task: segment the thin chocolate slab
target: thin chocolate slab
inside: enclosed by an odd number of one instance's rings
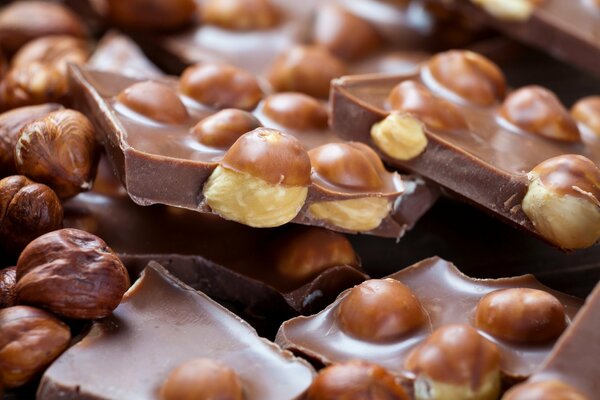
[[[275,400],[294,399],[304,391],[312,381],[314,370],[306,363],[259,336],[248,324],[213,301],[201,292],[196,291],[173,277],[158,264],[151,262],[141,277],[129,290],[112,316],[96,323],[85,338],[65,352],[44,374],[37,395],[40,399],[155,399],[162,384],[171,371],[183,363],[196,358],[209,358],[221,362],[234,370],[240,378],[247,400]]]
[[[491,280],[481,280],[470,278],[464,275],[452,264],[440,258],[432,257],[387,277],[399,281],[410,288],[426,312],[428,324],[407,334],[400,339],[384,341],[372,341],[361,339],[345,331],[337,315],[341,302],[350,294],[352,289],[343,292],[334,303],[318,314],[307,317],[298,317],[285,322],[281,327],[276,340],[278,344],[299,354],[303,354],[326,365],[353,359],[363,359],[374,362],[399,373],[405,373],[403,364],[408,353],[432,331],[440,326],[456,323],[473,324],[476,307],[482,297],[493,291],[510,288],[534,288],[550,293],[559,299],[562,304],[569,324],[581,305],[580,300],[549,289],[540,283],[531,275]],[[552,349],[553,341],[539,344],[520,344],[498,339],[491,335],[481,332],[487,338],[496,344],[501,354],[501,370],[509,378],[523,379],[533,373]]]

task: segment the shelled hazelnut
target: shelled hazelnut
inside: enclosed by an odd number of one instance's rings
[[[106,0],[106,13],[109,20],[113,23],[124,28],[131,29],[155,31],[167,31],[182,28],[189,24],[194,20],[194,16],[196,9],[196,2],[193,0],[129,0],[125,1],[119,0]]]
[[[154,121],[161,123],[174,125],[183,123],[188,119],[189,115],[185,106],[174,89],[162,83],[153,81],[146,81],[135,83],[119,93],[116,97],[118,103],[139,114]]]
[[[10,307],[15,305],[15,301],[16,295],[15,291],[16,279],[16,266],[5,268],[0,270],[0,308]]]
[[[589,96],[578,101],[571,109],[571,114],[576,121],[587,129],[586,130],[600,139],[600,96]]]
[[[384,119],[371,127],[370,135],[378,149],[387,155],[399,160],[404,161],[412,159],[418,156],[425,151],[428,141],[423,123],[416,118],[398,111],[393,111]]]
[[[314,98],[302,93],[286,92],[269,95],[263,102],[262,111],[269,119],[287,128],[300,130],[317,129],[324,129],[327,127],[328,113],[326,104]]]
[[[211,25],[216,25],[225,29],[240,31],[261,30],[272,28],[278,25],[280,18],[280,13],[271,0],[205,0],[201,10],[201,16],[203,23]]]
[[[199,142],[210,147],[226,149],[230,147],[240,136],[262,126],[260,122],[254,115],[246,111],[235,109],[226,109],[218,112],[201,120],[192,128],[192,132]]]

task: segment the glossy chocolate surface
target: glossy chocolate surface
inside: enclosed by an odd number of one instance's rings
[[[293,399],[304,391],[313,379],[314,371],[309,365],[258,336],[248,324],[213,301],[201,292],[196,291],[170,275],[166,270],[156,263],[150,263],[141,277],[129,290],[112,316],[96,323],[88,335],[62,355],[44,374],[37,396],[46,399],[142,399],[157,398],[158,390],[171,371],[183,363],[195,358],[211,358],[232,368],[239,375],[247,399],[276,400]],[[114,362],[126,356],[128,362]]]
[[[399,339],[383,343],[358,339],[346,333],[338,321],[337,310],[342,300],[349,295],[350,290],[343,292],[333,304],[318,314],[307,317],[298,317],[284,323],[278,333],[276,341],[283,347],[321,362],[327,364],[359,358],[377,363],[393,371],[404,373],[403,363],[410,350],[424,339],[433,330],[446,324],[461,323],[473,325],[475,310],[480,299],[486,294],[498,289],[513,288],[533,288],[546,291],[557,297],[565,307],[565,313],[569,324],[581,305],[579,300],[552,290],[542,285],[531,275],[491,280],[481,280],[470,278],[464,275],[452,264],[434,256],[387,277],[403,283],[411,289],[427,312],[429,324]],[[551,351],[553,343],[535,344],[520,344],[499,340],[491,335],[479,332],[497,345],[502,355],[501,370],[509,378],[524,378],[530,375]]]

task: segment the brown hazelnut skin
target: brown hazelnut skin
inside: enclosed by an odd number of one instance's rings
[[[169,375],[161,387],[159,397],[162,400],[186,400],[209,399],[240,400],[244,399],[243,387],[241,382],[235,371],[222,363],[211,359],[206,359],[201,358],[191,360],[174,369]]]
[[[223,63],[204,62],[188,67],[183,73],[180,80],[180,89],[183,94],[201,103],[218,109],[229,108],[236,108],[248,111],[254,109],[263,96],[258,81],[254,75],[242,69]]]
[[[287,92],[269,95],[263,102],[262,111],[269,119],[287,128],[299,130],[318,129],[323,129],[327,128],[328,116],[328,112],[326,104],[314,98],[302,93]]]
[[[75,229],[61,229],[44,235],[31,242],[22,252],[17,262],[17,278],[16,293],[18,303],[35,305],[47,309],[60,316],[76,319],[96,319],[108,316],[119,304],[130,283],[127,271],[119,259],[103,240],[92,234]]]
[[[68,347],[71,336],[68,326],[47,312],[33,307],[25,306],[16,306],[0,309],[0,381],[6,388],[15,388],[21,386],[29,381],[39,373],[56,358]]]
[[[381,400],[408,400],[409,396],[395,377],[381,366],[363,361],[357,360],[330,366],[321,370],[309,388],[305,397],[306,400],[370,400],[374,399]]]
[[[135,112],[156,122],[175,125],[184,123],[189,116],[186,108],[174,89],[164,84],[153,81],[145,81],[131,85],[116,96],[117,101]]]
[[[510,288],[492,292],[483,297],[477,306],[475,320],[476,327],[498,338],[513,342],[530,343],[542,343],[557,339],[566,327],[566,319],[563,306],[558,299],[551,294],[542,290],[523,288]]]
[[[14,158],[14,150],[21,128],[36,119],[43,117],[51,112],[61,109],[61,105],[53,103],[42,104],[42,105],[22,107],[0,114],[0,176],[6,176],[16,174]]]
[[[200,143],[210,147],[225,149],[230,147],[240,136],[246,133],[262,126],[259,120],[252,114],[246,111],[235,109],[224,109],[199,121],[192,129],[192,133]]]
[[[569,113],[554,94],[548,90],[539,86],[532,85],[521,88],[509,94],[499,110],[499,115],[517,127],[527,132],[539,135],[551,139],[568,142],[576,142],[580,140],[580,134],[577,125]]]
[[[382,44],[382,40],[379,34],[373,26],[368,22],[337,5],[333,4],[326,4],[321,6],[317,13],[314,27],[313,38],[315,43],[324,46],[333,54],[342,59],[351,61],[360,59],[368,55],[379,48]]]
[[[437,83],[455,94],[471,103],[482,106],[491,106],[504,97],[506,90],[506,82],[502,71],[491,61],[485,57],[473,52],[462,50],[453,50],[439,53],[431,58],[427,64],[428,70]]]
[[[423,327],[427,324],[428,318],[419,300],[409,288],[397,280],[389,279],[373,279],[364,282],[350,290],[349,294],[339,303],[336,313],[339,323],[344,331],[353,336],[373,342],[383,342],[397,340],[408,333]]]
[[[571,109],[571,114],[577,122],[587,127],[588,131],[600,140],[600,96],[591,96],[584,98],[575,103]]]
[[[278,92],[292,91],[293,92],[301,92],[317,98],[327,98],[329,94],[329,88],[331,80],[346,74],[346,66],[324,47],[315,45],[313,46],[297,46],[292,48],[278,57],[273,64],[268,74],[268,79],[274,90]]]
[[[63,209],[59,199],[52,189],[45,185],[36,183],[23,176],[11,176],[0,180],[0,238],[0,248],[5,252],[11,255],[16,255],[32,240],[45,233],[62,227],[63,217]]]
[[[334,184],[342,187],[364,191],[380,191],[384,188],[383,175],[387,174],[383,163],[377,154],[368,146],[364,144],[356,142],[345,142],[341,143],[331,143],[320,146],[309,151],[309,155],[314,172],[318,173],[324,179]]]
[[[502,396],[502,400],[592,400],[573,387],[567,384],[557,380],[546,380],[548,381],[532,382],[528,382],[514,386]]]
[[[467,129],[467,124],[464,117],[456,106],[448,101],[434,96],[425,86],[417,82],[408,80],[399,84],[392,89],[388,98],[388,104],[391,109],[408,113],[420,120],[426,125],[431,128],[446,131],[458,131]]]
[[[21,130],[15,148],[14,158],[17,171],[21,174],[52,187],[61,199],[66,199],[91,188],[99,159],[99,146],[95,138],[95,130],[87,117],[77,111],[65,109],[53,112],[42,118],[25,125]]]
[[[0,270],[0,308],[10,307],[15,305],[16,293],[15,294],[16,276],[16,266],[5,268]]]
[[[7,6],[0,11],[0,48],[8,55],[12,54],[27,42],[37,38],[52,35],[67,35],[80,38],[84,38],[88,35],[81,19],[66,7],[59,4],[41,1],[28,1],[26,2],[15,2]]]
[[[114,23],[125,28],[138,30],[157,31],[164,31],[173,30],[184,27],[193,21],[196,4],[193,0],[129,0],[125,1],[119,0],[106,0],[107,12],[107,17]]]
[[[279,12],[270,0],[206,0],[203,4],[201,15],[202,19],[205,24],[210,24],[219,26],[225,29],[242,31],[249,30],[262,30],[275,27],[279,22],[280,17]]]

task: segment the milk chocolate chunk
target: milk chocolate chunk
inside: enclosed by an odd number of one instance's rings
[[[184,363],[197,358],[207,358],[227,366],[238,376],[244,391],[244,399],[294,399],[308,388],[315,372],[307,363],[294,357],[258,335],[248,324],[213,301],[201,292],[196,291],[170,275],[164,268],[155,263],[150,263],[138,281],[133,285],[111,317],[96,322],[88,335],[62,355],[43,375],[37,396],[46,399],[140,399],[155,398],[170,373]],[[125,363],[114,363],[126,355],[129,361]]]
[[[553,348],[557,336],[553,329],[546,330],[547,341],[528,340],[527,331],[522,332],[517,328],[536,317],[536,312],[553,315],[554,310],[531,310],[519,302],[519,295],[508,292],[509,296],[518,295],[515,299],[510,299],[507,311],[507,325],[501,327],[508,330],[515,326],[511,332],[518,340],[507,340],[506,335],[500,335],[476,325],[474,319],[476,312],[492,317],[499,312],[492,307],[483,307],[479,304],[486,295],[491,296],[499,291],[528,290],[534,289],[557,299],[564,314],[564,320],[568,327],[582,303],[578,299],[554,291],[542,285],[531,274],[510,278],[478,280],[465,276],[452,264],[434,256],[391,275],[382,280],[370,280],[340,294],[335,302],[319,313],[311,316],[294,318],[283,323],[275,340],[283,347],[327,365],[354,359],[361,359],[378,364],[396,373],[405,374],[413,367],[404,366],[408,356],[413,349],[425,341],[433,331],[455,324],[464,324],[469,331],[484,336],[496,348],[500,356],[500,371],[506,379],[523,379],[534,373]],[[383,286],[390,286],[391,282],[402,287],[405,294],[386,297],[386,293],[391,293],[391,288],[383,290]],[[351,318],[360,319],[361,314],[365,323],[360,330],[355,329]],[[492,393],[495,386],[491,380],[486,386]],[[464,361],[466,366],[478,357]],[[461,367],[447,369],[459,372]],[[384,300],[378,308],[376,300]],[[476,347],[472,347],[472,357],[476,352]],[[540,319],[549,318],[541,314]],[[371,296],[364,296],[369,290]],[[397,329],[404,327],[412,329]]]
[[[332,107],[332,129],[347,139],[361,141],[374,146],[385,161],[397,168],[419,174],[439,184],[460,197],[520,228],[530,232],[561,249],[587,248],[599,240],[597,217],[600,213],[596,176],[600,159],[597,143],[590,135],[581,135],[574,120],[555,95],[543,88],[530,86],[521,88],[509,94],[500,106],[501,93],[487,99],[496,99],[487,106],[477,105],[456,94],[473,92],[471,86],[488,91],[501,81],[493,64],[483,80],[481,65],[476,68],[467,63],[448,62],[460,69],[453,80],[435,78],[432,68],[440,59],[458,57],[454,51],[436,56],[415,75],[344,77],[333,82]],[[585,204],[572,202],[565,191],[549,193],[556,199],[544,211],[545,217],[537,217],[539,206],[532,207],[526,195],[537,187],[536,173],[544,165],[559,168],[556,173],[565,176],[565,184],[575,187],[588,200]],[[424,122],[423,132],[426,140],[421,140],[420,129],[413,119]],[[561,224],[568,214],[571,224]],[[559,156],[563,158],[561,163],[550,162]],[[448,85],[456,85],[465,85],[449,90]]]

